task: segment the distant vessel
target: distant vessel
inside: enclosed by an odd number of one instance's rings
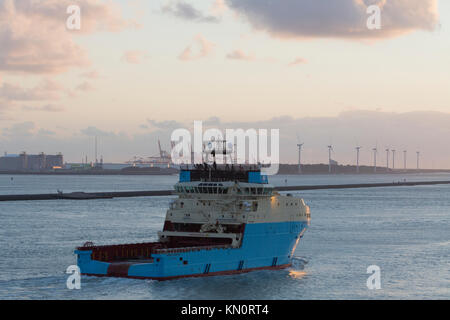
[[[127,167],[120,170],[121,174],[132,175],[136,174],[137,175],[170,175],[179,173],[179,170],[175,168],[169,167],[142,167],[136,166],[134,167]]]
[[[173,163],[170,153],[162,149],[160,140],[158,140],[158,145],[159,153],[160,154],[144,158],[142,157],[136,156],[132,159],[126,162],[126,163],[132,167],[143,168],[158,168],[167,169],[174,168],[178,169],[180,167]],[[173,142],[171,142],[172,149],[174,145]]]
[[[95,246],[90,242],[76,249],[78,267],[83,275],[164,280],[186,277],[193,277],[232,274],[265,269],[282,269],[290,266],[296,247],[310,223],[310,210],[303,200],[290,195],[284,196],[276,192],[259,167],[228,165],[219,165],[212,165],[203,164],[181,170],[179,182],[174,186],[178,198],[171,203],[167,212],[163,230],[158,233],[159,241],[149,243]]]

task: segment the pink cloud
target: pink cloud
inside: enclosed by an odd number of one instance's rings
[[[55,112],[59,112],[64,111],[64,108],[62,106],[58,105],[50,104],[45,104],[47,105],[40,106],[34,107],[36,106],[24,106],[22,109],[26,111],[36,111]]]
[[[228,59],[237,60],[251,61],[255,60],[255,57],[253,55],[245,53],[243,50],[239,49],[237,49],[230,53],[226,56]]]
[[[200,34],[195,37],[194,42],[187,46],[184,50],[179,56],[179,60],[186,61],[194,60],[206,57],[212,54],[216,45],[207,40]]]
[[[128,51],[124,53],[121,60],[127,62],[131,64],[139,64],[143,62],[144,60],[148,58],[148,56],[145,52],[137,50],[133,51]]]
[[[18,72],[42,74],[61,73],[73,67],[80,67],[87,66],[89,62],[86,51],[73,41],[75,36],[90,34],[100,31],[117,32],[131,24],[121,17],[120,8],[115,4],[98,0],[79,0],[75,2],[82,8],[81,30],[70,31],[66,29],[66,21],[69,16],[66,12],[68,6],[74,4],[72,0],[1,0],[0,5],[0,70],[12,72]]]
[[[293,61],[289,63],[289,66],[292,66],[302,64],[306,64],[307,62],[307,60],[303,58],[300,57],[293,60]]]
[[[24,88],[19,85],[12,84],[8,83],[4,83],[0,88],[0,99],[7,101],[33,101],[52,100],[56,100],[60,98],[60,91],[64,89],[60,84],[51,80],[47,79],[36,86],[31,88]]]
[[[76,87],[76,90],[86,92],[95,90],[95,88],[88,82],[86,81],[82,83]]]
[[[92,79],[97,79],[101,77],[101,76],[99,72],[94,70],[95,71],[91,71],[85,72],[80,74],[81,77],[90,79],[94,80]]]

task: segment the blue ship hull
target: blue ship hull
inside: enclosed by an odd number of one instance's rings
[[[107,276],[146,279],[165,280],[178,278],[232,274],[262,269],[277,269],[290,267],[296,246],[309,224],[305,221],[295,221],[291,222],[257,223],[246,225],[242,242],[239,248],[222,247],[196,248],[179,249],[173,248],[164,253],[154,253],[139,261],[135,260],[108,262],[96,260],[92,258],[93,251],[84,249],[74,251],[78,255],[77,262],[82,274],[94,276]]]

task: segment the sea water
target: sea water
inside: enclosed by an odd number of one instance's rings
[[[156,241],[156,232],[162,229],[165,214],[172,197],[127,198],[78,201],[72,200],[8,202],[0,203],[0,299],[272,299],[450,299],[450,185],[306,191],[291,193],[296,197],[302,197],[311,208],[311,225],[296,249],[292,268],[275,271],[258,271],[238,275],[183,279],[163,282],[144,280],[87,277],[81,276],[81,290],[68,290],[66,268],[77,263],[73,249],[89,240],[99,245]],[[0,175],[0,194],[73,192],[129,191],[170,189],[177,180],[177,176],[78,176]],[[415,181],[450,180],[450,174],[382,174],[378,175],[315,175],[270,177],[270,182],[277,186]],[[381,289],[370,290],[367,286],[367,268],[373,265],[380,267]]]

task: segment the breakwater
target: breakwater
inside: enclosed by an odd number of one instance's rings
[[[0,201],[26,201],[49,200],[83,200],[106,199],[119,198],[142,197],[169,196],[174,195],[173,190],[155,190],[151,191],[133,191],[111,192],[106,192],[86,193],[82,192],[46,194],[27,194],[5,195],[0,195]],[[450,181],[420,181],[416,182],[403,182],[381,183],[357,184],[322,185],[289,186],[282,186],[276,187],[276,190],[280,192],[317,190],[336,189],[376,188],[383,187],[408,187],[430,185],[450,184]]]

